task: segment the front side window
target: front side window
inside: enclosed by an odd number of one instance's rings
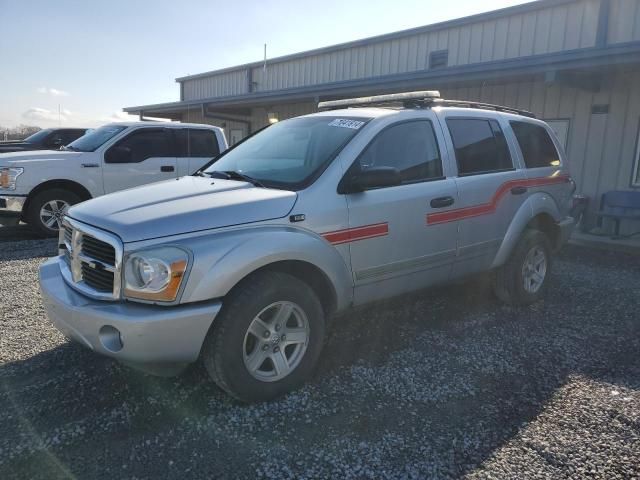
[[[399,171],[403,183],[409,183],[423,181],[442,177],[442,164],[439,150],[432,124],[429,120],[420,120],[400,123],[387,128],[378,134],[356,161],[356,167],[362,171],[374,167],[393,167]]]
[[[513,130],[519,145],[527,168],[536,168],[554,166],[560,165],[560,157],[556,148],[547,130],[543,127],[529,122],[511,121],[510,124]]]
[[[174,157],[171,146],[170,139],[165,129],[140,129],[133,132],[108,150],[105,156],[106,163],[139,163],[149,158],[160,157]]]
[[[24,141],[30,143],[38,143],[45,139],[53,130],[51,129],[43,129],[27,137]]]
[[[498,122],[494,120],[484,119],[448,118],[446,122],[453,142],[458,168],[458,175],[463,176],[504,171],[513,169],[513,164],[505,138]]]
[[[254,178],[269,187],[293,189],[304,188],[318,176],[343,148],[364,126],[368,118],[323,116],[300,117],[279,122],[263,130],[222,154],[216,161],[205,169],[204,173],[235,171]]]
[[[175,132],[178,144],[179,152],[178,156],[183,157],[201,157],[212,158],[216,156],[220,153],[217,138],[214,131],[201,129],[176,129]]]
[[[65,147],[70,150],[77,151],[90,152],[94,151],[115,136],[127,128],[127,126],[119,125],[107,125],[90,131]]]

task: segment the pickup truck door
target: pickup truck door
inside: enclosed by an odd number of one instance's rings
[[[458,171],[456,181],[459,198],[459,203],[457,207],[432,216],[430,220],[434,222],[459,221],[458,249],[456,261],[453,270],[453,276],[458,277],[489,269],[504,238],[507,230],[515,214],[527,198],[526,175],[516,160],[515,146],[510,146],[504,134],[505,126],[497,118],[483,117],[481,112],[467,112],[463,114],[451,113],[446,116],[443,127],[448,134],[447,140],[450,151],[454,152]]]
[[[457,221],[431,225],[427,223],[428,216],[458,202],[455,179],[446,177],[438,144],[442,141],[442,131],[435,127],[431,112],[429,116],[390,124],[378,133],[356,160],[347,173],[347,177],[373,167],[387,166],[397,168],[403,178],[400,185],[367,190],[363,192],[347,194],[350,228],[343,232],[335,232],[329,240],[335,242],[349,242],[352,270],[355,286],[354,301],[358,304],[422,288],[449,279],[456,250]]]
[[[215,131],[208,129],[186,128],[174,129],[177,147],[177,160],[178,176],[184,176],[192,174],[203,166],[220,153],[220,146]]]
[[[103,174],[105,193],[109,193],[141,185],[177,177],[177,163],[172,137],[166,128],[145,128],[137,129],[107,149],[104,155]]]

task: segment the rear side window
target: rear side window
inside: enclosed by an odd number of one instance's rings
[[[399,123],[385,129],[369,144],[364,152],[357,161],[361,170],[373,167],[393,167],[399,170],[402,180],[407,183],[423,181],[442,177],[442,164],[436,138],[431,122],[426,120]]]
[[[446,122],[453,141],[458,168],[458,175],[463,176],[504,171],[513,169],[513,165],[505,138],[498,122],[494,120],[481,119],[448,118]]]
[[[560,157],[554,144],[546,129],[541,126],[528,122],[513,121],[509,122],[513,130],[523,155],[525,164],[527,168],[536,168],[560,165]]]
[[[183,157],[201,157],[212,158],[216,156],[220,153],[217,138],[215,132],[210,130],[198,129],[179,129],[175,131],[179,147],[179,152],[178,156]]]

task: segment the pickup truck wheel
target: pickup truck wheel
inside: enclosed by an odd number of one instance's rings
[[[243,281],[223,302],[223,308],[204,342],[202,353],[203,362],[212,379],[224,390],[241,401],[248,402],[264,401],[277,397],[298,387],[311,375],[316,365],[324,343],[325,321],[323,309],[317,296],[311,287],[293,276],[279,272],[260,272]]]
[[[527,305],[533,303],[542,297],[546,289],[551,268],[552,259],[549,239],[545,234],[537,230],[530,229],[525,231],[508,261],[494,272],[494,291],[497,297],[509,305]]]
[[[54,188],[38,193],[34,198],[30,200],[28,210],[26,216],[27,223],[39,234],[43,236],[56,236],[61,226],[62,218],[70,206],[83,201],[80,197],[74,193],[67,190]]]

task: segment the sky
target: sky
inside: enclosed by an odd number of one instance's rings
[[[0,127],[11,127],[22,124],[43,126],[96,126],[112,121],[125,120],[122,107],[175,101],[179,100],[179,86],[175,81],[176,77],[262,60],[264,42],[270,58],[466,16],[526,2],[521,0],[358,0],[287,1],[277,0],[226,2],[211,0],[83,0],[0,0]]]

